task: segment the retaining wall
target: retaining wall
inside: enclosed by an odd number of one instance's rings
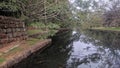
[[[5,44],[15,41],[19,40],[23,40],[27,38],[26,28],[25,27],[25,23],[18,19],[10,17],[0,16],[0,44]]]

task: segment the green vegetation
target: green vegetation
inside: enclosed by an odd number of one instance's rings
[[[27,42],[30,46],[33,45],[39,41],[41,40],[35,38],[31,38],[27,40]]]
[[[27,34],[30,35],[36,34],[42,32],[42,30],[38,29],[40,30],[37,29],[35,30],[29,30],[28,29]]]
[[[0,64],[6,61],[6,57],[4,56],[10,56],[8,55],[14,54],[23,50],[23,49],[18,46],[19,47],[16,47],[7,52],[2,54],[0,57]]]
[[[34,34],[41,33],[39,34],[41,35],[36,38],[40,38],[44,39],[50,36],[53,36],[59,28],[66,28],[70,27],[70,23],[72,22],[71,18],[72,14],[69,8],[69,2],[65,0],[8,0],[10,1],[5,0],[1,0],[0,3],[0,15],[7,16],[15,17],[20,19],[24,21],[27,27],[28,28],[32,28],[34,29],[30,29],[27,31],[28,35],[32,35]],[[45,32],[47,33],[44,33]]]
[[[0,2],[0,6],[1,8],[0,9],[12,11],[18,11],[19,7],[17,4],[17,0],[1,0]]]
[[[97,28],[92,28],[90,29],[102,30],[115,31],[120,31],[120,27],[95,27]]]
[[[120,6],[119,8],[120,1],[118,0],[109,0],[106,2],[102,1],[90,0],[74,0],[76,1],[72,4],[72,6],[73,4],[72,9],[74,13],[73,13],[76,18],[74,18],[78,21],[76,21],[78,26],[82,29],[88,29],[95,28],[93,29],[97,28],[96,29],[106,30],[119,31],[120,23],[120,19],[119,21],[120,15]],[[103,27],[104,28],[99,28],[99,27]],[[109,5],[110,4],[112,5]]]
[[[3,63],[5,60],[5,58],[0,58],[0,63]]]
[[[35,22],[37,23],[32,23],[28,26],[33,28],[34,29],[28,30],[28,35],[32,35],[39,34],[37,35],[36,36],[35,38],[40,39],[45,39],[49,37],[49,36],[53,36],[58,30],[60,27],[59,25],[52,23],[47,23],[47,25],[43,23]]]
[[[45,29],[43,28],[50,30],[54,29],[63,28],[69,27],[71,22],[72,22],[71,19],[72,14],[71,13],[69,10],[69,2],[65,0],[8,0],[10,1],[6,0],[1,0],[0,3],[0,15],[7,16],[16,17],[24,21],[25,22],[27,27],[32,27],[30,26],[36,27],[37,25],[37,28],[41,29]],[[36,30],[35,32],[37,32]],[[30,33],[29,31],[28,33]]]
[[[27,35],[35,35],[37,36],[34,38],[41,39],[45,39],[49,37],[49,36],[53,36],[58,30],[49,30],[45,31],[35,30],[29,30],[28,32],[30,33]],[[36,35],[37,33],[39,35]],[[40,31],[40,32],[39,33],[39,31]]]
[[[9,58],[8,57],[12,55],[12,56],[24,50],[24,48],[31,47],[31,46],[37,44],[35,43],[42,41],[40,40],[44,40],[52,36],[61,28],[67,28],[71,27],[72,20],[71,18],[72,14],[69,7],[69,3],[68,0],[1,0],[0,3],[0,15],[4,16],[8,16],[13,17],[20,19],[25,22],[26,28],[28,28],[27,33],[29,36],[31,35],[35,35],[35,37],[29,37],[26,41],[24,45],[23,43],[24,46],[22,46],[22,45],[12,49],[8,52],[1,55],[0,62],[1,63],[5,61],[5,58]],[[2,58],[3,56],[4,58]]]
[[[59,29],[61,27],[57,24],[53,23],[49,23],[45,24],[41,22],[34,22],[30,24],[29,25],[29,26],[34,28],[43,30],[46,29]]]
[[[12,49],[8,52],[10,53],[14,53],[18,51],[21,51],[22,49],[18,47],[16,47]]]
[[[38,22],[40,23],[44,23],[49,25],[51,25],[47,23],[52,23],[63,24],[70,23],[70,19],[71,13],[69,10],[69,2],[65,0],[8,0],[10,1],[6,0],[1,0],[0,3],[0,15],[3,15],[15,17],[17,16],[18,17],[25,22],[26,22],[27,26],[28,25],[32,23]]]
[[[18,46],[19,47],[16,47],[5,53],[4,52],[2,56],[10,56],[8,55],[14,54],[23,50],[23,49]],[[3,57],[5,58],[7,57]]]

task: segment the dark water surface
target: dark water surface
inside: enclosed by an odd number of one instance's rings
[[[112,32],[96,31],[86,31],[82,32],[72,31],[67,31],[69,32],[60,33],[53,37],[53,41],[52,45],[45,50],[41,53],[39,51],[36,53],[32,55],[28,58],[19,63],[12,67],[13,68],[120,68],[120,33],[116,32]]]

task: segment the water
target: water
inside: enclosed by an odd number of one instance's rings
[[[41,53],[39,51],[36,53],[32,55],[27,59],[26,59],[12,67],[13,68],[120,68],[120,33],[116,32],[112,32],[98,31],[80,31],[82,32],[76,31],[67,31],[69,32],[60,33],[53,37],[53,41],[52,45]]]

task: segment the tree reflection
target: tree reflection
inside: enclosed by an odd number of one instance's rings
[[[82,32],[84,33],[82,34],[86,36],[81,36],[81,41],[85,43],[91,43],[96,46],[97,50],[101,55],[102,56],[101,61],[102,59],[100,66],[99,64],[99,68],[119,68],[120,66],[120,33],[118,32],[112,32],[98,31],[85,31],[87,32]]]

